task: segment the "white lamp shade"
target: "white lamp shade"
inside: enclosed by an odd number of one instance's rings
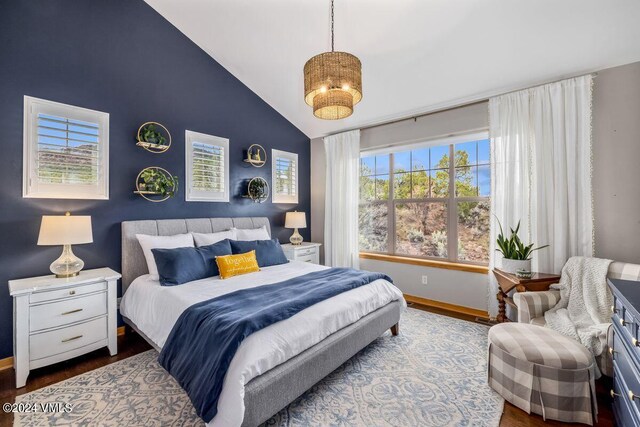
[[[55,245],[78,244],[93,243],[91,220],[91,216],[74,216],[68,215],[50,216],[44,215],[42,219],[38,241],[37,245]]]
[[[287,212],[285,218],[285,228],[306,228],[306,217],[304,212],[300,212],[294,211],[296,212]]]

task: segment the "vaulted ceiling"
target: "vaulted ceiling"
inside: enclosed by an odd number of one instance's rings
[[[363,99],[351,117],[338,121],[325,121],[315,118],[303,99],[303,65],[311,56],[329,49],[329,0],[145,0],[157,11],[274,108],[310,137],[315,137],[476,100],[490,95],[640,60],[640,2],[636,0],[335,0],[336,49],[353,53],[361,59],[363,66]]]

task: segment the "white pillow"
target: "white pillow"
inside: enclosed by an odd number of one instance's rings
[[[236,240],[236,229],[231,229],[225,231],[210,233],[192,233],[195,243],[197,247],[211,245],[226,239]]]
[[[265,225],[261,227],[254,229],[243,229],[233,228],[230,230],[235,230],[236,234],[235,240],[242,241],[267,240],[271,239]]]
[[[159,276],[157,266],[151,249],[170,249],[184,247],[194,247],[193,237],[190,233],[167,236],[158,236],[139,234],[135,234],[142,248],[147,264],[149,273],[152,280],[159,280]]]

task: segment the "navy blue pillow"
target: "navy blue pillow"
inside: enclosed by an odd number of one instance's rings
[[[276,238],[271,240],[241,241],[230,240],[230,243],[233,254],[239,254],[248,252],[254,250],[256,251],[256,256],[259,267],[264,267],[276,265],[285,264],[289,262],[284,253],[278,240]]]
[[[183,284],[191,281],[219,275],[219,270],[215,259],[217,256],[230,255],[232,252],[229,238],[211,245],[198,247],[189,247],[170,249],[151,249],[157,265],[161,286],[173,286]]]

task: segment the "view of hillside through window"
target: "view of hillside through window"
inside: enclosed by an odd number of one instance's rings
[[[361,156],[360,185],[360,249],[364,252],[378,252],[425,258],[433,258],[486,264],[488,260],[489,242],[489,205],[490,188],[489,143],[488,138],[461,143],[393,152],[388,154]]]

